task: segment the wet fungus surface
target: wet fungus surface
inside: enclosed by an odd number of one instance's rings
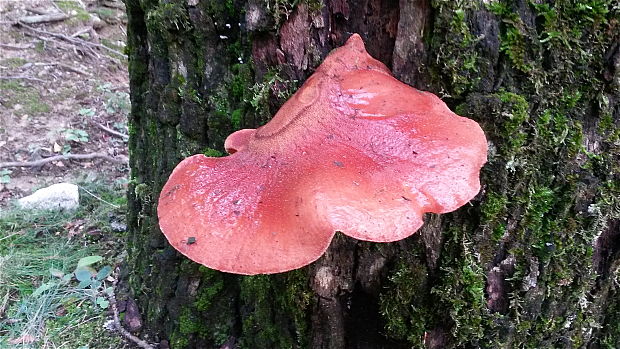
[[[456,115],[435,95],[415,89],[395,79],[384,65],[367,54],[361,37],[354,33],[344,46],[333,51],[304,84],[282,107],[270,122],[255,130],[240,130],[229,136],[224,145],[229,156],[218,158],[196,155],[186,158],[175,168],[161,193],[158,208],[160,228],[172,246],[192,260],[217,270],[241,274],[277,273],[305,266],[317,259],[324,253],[336,231],[361,240],[387,242],[403,239],[421,227],[425,212],[443,213],[455,210],[473,198],[480,191],[479,172],[486,160],[487,145],[484,133],[476,122]]]

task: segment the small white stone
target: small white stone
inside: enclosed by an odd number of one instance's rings
[[[94,14],[90,14],[90,18],[92,22],[92,25],[94,29],[99,29],[103,28],[106,24],[101,18]]]
[[[57,210],[61,209],[68,210],[75,210],[79,205],[79,191],[77,185],[69,183],[59,183],[37,190],[32,194],[18,200],[18,205],[24,209],[49,210]]]

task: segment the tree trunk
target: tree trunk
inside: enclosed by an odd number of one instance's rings
[[[144,317],[143,337],[180,348],[620,348],[620,148],[620,9],[614,0],[567,1],[329,0],[127,0],[132,111],[130,122],[131,162],[128,281]],[[425,227],[411,237],[395,243],[366,243],[337,234],[324,256],[310,266],[291,272],[267,276],[240,276],[217,272],[191,262],[170,247],[158,228],[156,210],[159,192],[176,163],[192,154],[222,155],[224,138],[234,130],[263,125],[333,48],[340,46],[354,31],[363,36],[370,54],[390,67],[397,78],[417,88],[437,93],[453,110],[480,123],[489,141],[489,160],[482,172],[482,191],[470,204],[451,214],[427,215]]]

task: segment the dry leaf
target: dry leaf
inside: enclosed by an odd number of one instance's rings
[[[65,223],[64,228],[67,232],[68,238],[72,238],[77,235],[81,233],[81,232],[84,228],[85,220],[81,219],[73,222]]]
[[[26,334],[14,339],[9,339],[8,343],[13,345],[24,344],[34,343],[36,340],[37,339],[33,336],[29,334]]]
[[[68,313],[67,309],[63,306],[61,306],[53,313],[57,316],[64,316]]]
[[[61,152],[62,151],[62,147],[56,142],[54,142],[53,149],[54,152],[57,153]]]

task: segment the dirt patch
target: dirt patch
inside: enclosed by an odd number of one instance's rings
[[[118,135],[127,133],[126,125],[129,108],[127,65],[124,55],[126,15],[121,0],[72,0],[68,1],[28,0],[2,0],[0,4],[0,163],[34,161],[62,154],[78,154],[99,153],[125,160],[127,156],[126,138]],[[59,182],[98,181],[124,181],[128,173],[127,165],[114,163],[100,159],[85,161],[53,161],[37,167],[0,167],[0,209],[14,199],[31,193],[34,189]],[[20,24],[26,18],[40,18],[47,15],[67,18],[51,22]]]

